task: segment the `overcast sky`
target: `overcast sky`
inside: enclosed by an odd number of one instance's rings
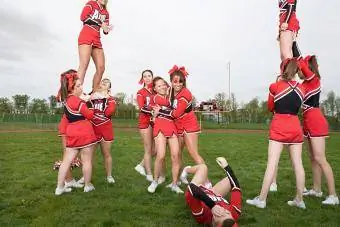
[[[262,99],[266,99],[269,84],[273,81],[279,70],[279,48],[276,40],[277,32],[277,19],[278,9],[276,0],[240,1],[216,0],[109,0],[108,9],[110,13],[111,23],[115,26],[113,32],[107,36],[103,35],[102,40],[106,58],[106,71],[104,75],[113,81],[113,93],[120,92],[134,95],[140,87],[138,83],[141,70],[151,68],[155,74],[168,79],[168,71],[174,64],[183,65],[189,70],[188,87],[199,100],[211,98],[218,92],[228,92],[228,73],[227,62],[231,60],[231,92],[235,92],[237,100],[245,102],[256,96]],[[82,26],[79,17],[86,0],[1,0],[0,13],[0,97],[18,94],[28,94],[32,97],[46,98],[52,94],[56,94],[59,87],[59,74],[70,68],[78,69],[78,59],[77,38]],[[304,54],[315,54],[319,57],[320,69],[323,81],[323,94],[333,89],[340,96],[340,29],[339,0],[329,0],[326,4],[316,0],[298,1],[298,16],[301,26],[299,41],[300,48]],[[89,92],[95,67],[91,61],[85,80],[85,90]]]

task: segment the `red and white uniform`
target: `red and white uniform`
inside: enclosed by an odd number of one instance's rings
[[[58,126],[58,136],[66,136],[66,131],[68,123],[68,121],[65,114],[63,114],[60,122]]]
[[[100,38],[100,31],[101,27],[104,22],[108,24],[109,24],[109,15],[108,11],[97,1],[93,0],[88,2],[87,3],[83,9],[80,18],[84,25],[79,35],[78,40],[78,45],[86,44],[87,45],[91,45],[94,47],[98,48],[102,48],[102,44]]]
[[[230,203],[220,195],[216,194],[210,189],[208,189],[201,185],[200,188],[202,190],[218,205],[230,211],[234,220],[238,220],[241,213],[241,208],[242,198],[240,190],[231,190]],[[211,224],[213,215],[212,214],[211,209],[207,206],[201,201],[193,197],[188,189],[185,193],[186,202],[191,209],[193,217],[194,217],[197,223],[204,224]],[[236,226],[238,225],[233,225]]]
[[[64,112],[69,123],[68,123],[66,131],[66,147],[71,148],[78,149],[86,147],[96,143],[97,140],[91,123],[89,120],[93,118],[94,114],[94,111],[88,108],[85,102],[78,97],[71,94],[67,99],[64,104]]]
[[[303,135],[302,130],[299,119],[297,115],[302,104],[305,93],[304,89],[298,82],[294,81],[287,81],[281,80],[277,82],[272,84],[271,83],[269,90],[268,103],[268,107],[269,111],[274,112],[274,115],[270,126],[269,139],[275,141],[280,142],[286,144],[296,144],[303,143]]]
[[[175,95],[173,100],[171,104],[173,110],[170,112],[170,116],[174,118],[175,119],[175,123],[177,130],[178,135],[184,136],[184,133],[196,133],[200,132],[200,127],[194,112],[192,110],[192,101],[193,97],[191,93],[187,88],[183,88],[177,95]]]
[[[177,131],[173,118],[169,116],[165,116],[160,114],[154,120],[153,137],[157,137],[159,133],[161,133],[166,137],[178,136],[177,135]],[[152,105],[157,105],[159,106],[163,109],[170,109],[170,103],[167,97],[164,97],[160,95],[156,94],[155,96],[154,94]]]
[[[138,121],[138,128],[141,129],[145,129],[149,127],[151,125],[152,127],[151,118],[150,105],[153,99],[153,95],[155,95],[150,90],[144,87],[137,92],[137,103],[140,111]]]
[[[116,103],[112,96],[108,98],[96,99],[91,100],[93,106],[94,112],[94,116],[91,120],[92,125],[93,123],[93,128],[98,142],[102,141],[103,140],[107,142],[110,142],[114,140],[114,135],[111,117],[114,112],[116,107]]]
[[[328,123],[321,110],[319,107],[319,103],[321,88],[320,78],[315,75],[308,67],[308,63],[301,59],[299,61],[299,65],[302,72],[306,78],[302,84],[302,85],[306,92],[303,103],[302,108],[303,106],[303,126],[304,136],[309,138],[316,137],[327,137],[329,134]]]
[[[296,10],[297,0],[279,0],[279,5],[280,13],[279,17],[280,23],[280,28],[283,22],[284,23],[288,23],[288,27],[287,30],[298,33],[299,29],[300,29],[299,22],[296,16]]]

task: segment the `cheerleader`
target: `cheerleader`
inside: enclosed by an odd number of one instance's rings
[[[79,62],[78,74],[80,79],[81,84],[83,84],[85,75],[87,70],[90,59],[92,56],[96,69],[93,79],[92,87],[96,89],[99,85],[105,69],[105,59],[104,52],[102,46],[100,32],[101,28],[106,36],[112,29],[112,27],[109,23],[109,14],[107,10],[107,6],[108,0],[89,0],[86,4],[82,11],[80,18],[83,23],[83,27],[79,35],[78,40]]]
[[[153,114],[154,118],[154,122],[153,135],[155,143],[155,147],[157,152],[154,167],[154,179],[148,188],[148,192],[154,193],[156,189],[159,184],[159,178],[165,158],[167,143],[169,146],[171,155],[172,167],[172,184],[168,186],[172,189],[171,190],[177,193],[185,193],[178,187],[178,182],[180,167],[179,145],[177,137],[177,130],[173,120],[171,117],[167,117],[162,115],[158,115],[160,109],[170,109],[170,103],[167,97],[167,92],[168,88],[167,84],[163,78],[159,77],[155,77],[153,80],[153,88],[156,93],[153,98],[153,104],[156,106]]]
[[[64,184],[67,172],[72,162],[80,150],[83,167],[82,169],[84,176],[85,183],[84,192],[88,192],[94,190],[94,186],[90,183],[92,171],[92,160],[93,146],[96,142],[96,137],[94,133],[93,128],[89,120],[93,118],[94,112],[88,108],[85,102],[78,97],[83,93],[82,85],[75,71],[73,70],[69,70],[61,75],[61,86],[60,88],[61,100],[64,104],[64,112],[68,121],[66,132],[66,149],[61,166],[60,165],[58,176],[58,183],[55,191],[55,195],[60,195],[66,192],[70,192],[72,188],[66,188]]]
[[[144,158],[135,168],[136,171],[145,176],[146,174],[146,179],[151,182],[153,181],[152,171],[151,170],[151,166],[153,151],[153,132],[152,128],[150,103],[153,98],[154,93],[152,89],[153,72],[147,69],[143,71],[139,82],[144,87],[137,92],[137,103],[140,110],[138,120],[138,125],[139,131],[143,141],[144,149]]]
[[[80,183],[79,183],[74,179],[72,175],[71,168],[78,167],[82,166],[81,165],[81,162],[77,157],[72,161],[71,166],[67,171],[65,179],[65,187],[69,188],[71,187],[76,188],[80,188],[84,187],[84,185]],[[60,136],[62,142],[63,156],[65,155],[66,149],[66,131],[68,123],[68,121],[65,114],[63,114],[63,115],[60,122],[58,126],[58,136]],[[56,170],[58,170],[59,169],[62,162],[62,160],[55,162],[54,165],[53,169]],[[60,98],[60,96],[58,93],[58,98]]]
[[[107,182],[110,183],[116,182],[112,176],[112,165],[111,146],[114,139],[114,134],[113,130],[111,117],[115,110],[116,104],[114,98],[110,95],[111,83],[109,79],[106,78],[101,81],[99,89],[91,95],[91,102],[94,109],[94,116],[91,120],[97,140],[100,145],[101,151],[104,158]]]
[[[322,197],[321,184],[322,172],[325,176],[327,181],[329,196],[321,203],[327,205],[339,205],[339,199],[336,193],[333,171],[326,158],[325,151],[325,138],[328,137],[328,123],[319,107],[319,102],[321,90],[320,75],[317,60],[315,55],[311,56],[307,56],[304,60],[300,56],[299,65],[301,70],[305,77],[305,79],[302,85],[306,91],[306,93],[303,104],[303,129],[305,138],[308,140],[308,149],[312,165],[313,181],[313,185],[312,189],[304,191],[304,195]]]
[[[186,87],[186,78],[188,74],[184,67],[177,67],[176,65],[169,71],[171,84],[172,86],[170,96],[170,101],[172,109],[171,111],[160,110],[160,114],[165,116],[169,116],[175,119],[175,123],[179,137],[180,147],[183,148],[185,143],[187,148],[190,155],[196,164],[200,164],[204,163],[203,158],[199,155],[198,150],[198,133],[200,133],[200,127],[193,111],[192,101],[193,97],[190,91]]]
[[[296,59],[288,59],[282,63],[282,71],[281,80],[270,85],[268,101],[268,109],[275,114],[274,115],[270,127],[269,137],[268,158],[267,167],[264,178],[260,195],[252,199],[247,200],[246,202],[259,208],[266,208],[266,198],[276,170],[278,166],[279,159],[284,145],[287,145],[289,150],[293,168],[295,172],[297,189],[296,196],[292,201],[288,201],[288,205],[304,209],[306,208],[302,195],[305,181],[305,175],[301,155],[302,151],[303,135],[299,120],[297,115],[303,100],[305,92],[303,88],[294,78],[299,71],[298,64]]]
[[[296,12],[297,0],[279,0],[279,7],[280,11],[279,16],[279,34],[278,38],[280,45],[280,51],[281,59],[282,61],[288,58],[292,58],[293,57],[292,48],[293,42],[296,38],[296,36],[300,28],[299,26],[299,22],[296,16]]]

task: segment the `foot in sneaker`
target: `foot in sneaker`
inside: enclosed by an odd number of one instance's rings
[[[95,188],[91,183],[87,185],[85,185],[84,190],[84,192],[90,192],[95,190]]]
[[[216,161],[220,167],[224,169],[224,168],[228,166],[228,164],[227,160],[223,157],[219,157],[215,159],[217,160]]]
[[[144,167],[142,165],[138,164],[137,167],[136,165],[134,169],[143,176],[146,176],[146,172]]]
[[[60,195],[64,193],[67,193],[72,191],[72,188],[68,188],[64,186],[65,187],[57,187],[55,190],[55,195]]]
[[[165,182],[166,178],[164,176],[160,176],[157,181],[158,183],[158,185],[163,184]]]
[[[185,171],[189,168],[191,168],[191,166],[186,166],[183,170],[180,176],[180,181],[184,183],[185,184],[189,184],[188,180],[187,179],[188,173]]]
[[[291,201],[289,201],[286,203],[290,206],[294,206],[302,209],[306,209],[306,207],[304,201],[298,201],[295,199]]]
[[[66,182],[65,180],[65,187],[68,188],[83,188],[84,186],[85,185],[78,183],[80,182],[75,181],[75,179],[73,179],[69,182]]]
[[[107,176],[107,181],[110,185],[111,184],[115,183],[115,181],[113,177],[111,176]]]
[[[277,192],[277,184],[276,183],[272,183],[270,186],[270,187],[269,191],[272,192]]]
[[[259,198],[259,196],[255,197],[254,199],[250,199],[246,200],[246,202],[247,204],[255,206],[259,208],[265,208],[266,206],[266,201],[261,201]]]
[[[84,178],[85,177],[81,177],[77,182],[77,183],[82,184],[84,184],[85,183]]]
[[[307,196],[322,197],[323,193],[322,191],[317,191],[313,189],[309,189],[311,190],[307,190],[302,193],[304,194],[302,195]]]
[[[153,176],[150,174],[151,175],[146,175],[146,180],[150,182],[154,181],[153,180]]]
[[[177,184],[172,184],[171,189],[171,191],[176,192],[178,194],[184,194],[184,193],[181,189]]]
[[[152,181],[152,182],[148,188],[149,189],[147,189],[149,193],[154,193],[158,185],[158,184],[156,181]]]
[[[338,196],[330,195],[326,197],[326,200],[322,201],[322,204],[325,205],[339,205],[339,198]]]

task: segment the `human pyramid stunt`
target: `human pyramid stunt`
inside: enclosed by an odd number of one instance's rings
[[[168,146],[171,159],[171,183],[166,186],[171,193],[182,194],[195,220],[201,224],[210,224],[214,226],[236,226],[241,213],[242,195],[239,181],[225,158],[220,156],[215,160],[227,175],[213,186],[208,177],[208,171],[204,158],[199,154],[198,137],[201,130],[193,110],[193,96],[187,85],[188,73],[185,67],[174,65],[169,71],[169,80],[154,75],[152,70],[146,69],[140,74],[139,83],[142,87],[137,93],[137,102],[139,110],[138,127],[143,143],[144,153],[135,168],[150,184],[145,191],[155,194],[166,180],[165,161]],[[284,146],[288,148],[296,180],[296,193],[292,200],[288,201],[288,205],[306,209],[303,197],[308,196],[322,197],[321,184],[321,177],[324,172],[327,181],[328,195],[321,203],[325,205],[339,205],[339,199],[336,193],[333,172],[325,154],[325,139],[328,135],[328,124],[319,107],[320,91],[320,75],[316,55],[303,57],[298,47],[296,39],[300,28],[296,12],[297,0],[279,0],[280,22],[278,38],[281,58],[280,73],[275,82],[269,86],[268,109],[273,115],[269,132],[268,160],[261,191],[255,198],[246,200],[247,204],[265,209],[268,192],[278,190],[277,176],[279,159]],[[59,134],[62,138],[63,160],[55,163],[54,169],[58,170],[58,179],[55,195],[71,192],[73,188],[83,188],[84,192],[90,192],[96,189],[91,182],[92,174],[92,159],[95,148],[99,145],[104,158],[106,183],[115,183],[112,173],[111,145],[114,139],[111,117],[117,104],[111,94],[111,81],[107,78],[103,78],[105,67],[105,59],[101,41],[101,31],[106,35],[110,33],[113,27],[109,22],[109,13],[107,9],[107,0],[93,0],[86,3],[80,17],[83,24],[78,40],[79,60],[78,71],[71,69],[60,74],[60,87],[57,100],[63,104],[64,113],[59,126]],[[305,185],[305,174],[302,162],[302,144],[305,138],[307,142],[313,171],[313,187],[307,191]],[[82,87],[91,56],[97,70],[93,76],[92,89],[89,94],[85,94]],[[185,146],[194,165],[184,167],[182,157]],[[71,169],[82,166],[82,177],[77,181],[73,178]],[[298,116],[301,106],[303,115],[303,127],[301,127]],[[190,182],[187,178],[190,174],[194,175]],[[229,201],[223,197],[230,193]]]

